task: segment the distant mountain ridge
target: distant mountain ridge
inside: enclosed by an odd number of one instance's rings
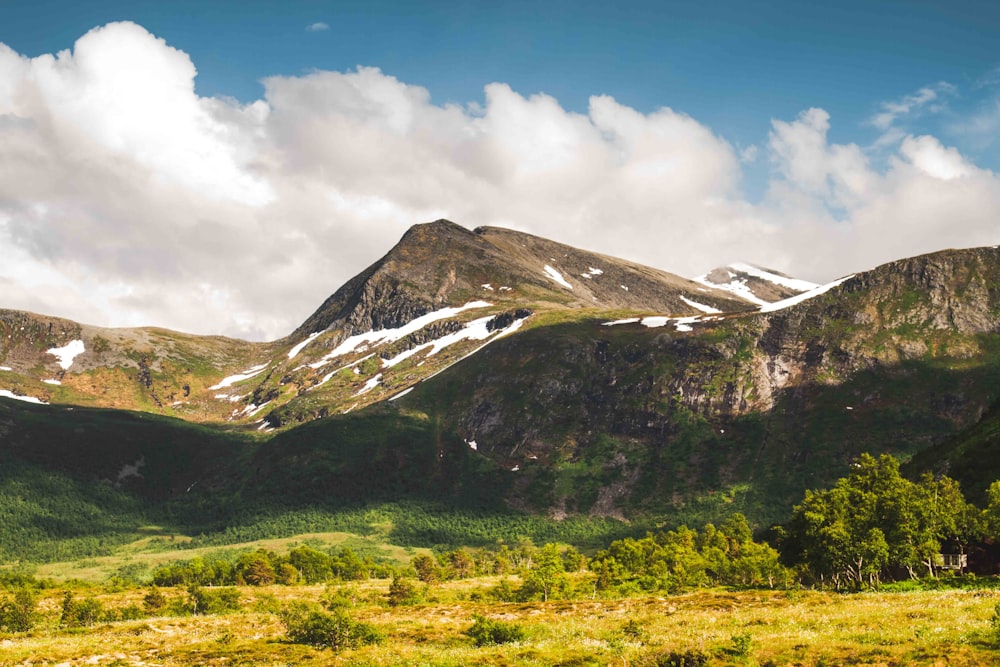
[[[515,231],[488,227],[470,230],[443,220],[412,227],[386,255],[336,291],[288,338],[264,344],[153,329],[102,329],[18,311],[0,311],[0,395],[7,421],[0,425],[0,452],[59,467],[61,444],[34,437],[41,409],[72,431],[73,406],[126,409],[203,423],[198,435],[213,443],[218,433],[241,441],[239,456],[217,455],[196,471],[176,462],[176,477],[158,482],[157,498],[192,489],[225,489],[239,497],[281,498],[284,503],[362,501],[375,492],[367,481],[378,475],[380,497],[491,498],[515,509],[565,515],[705,517],[739,508],[757,521],[778,520],[806,489],[833,480],[862,452],[890,452],[933,469],[973,470],[967,454],[985,448],[950,444],[1000,403],[1000,251],[996,247],[945,251],[908,258],[818,286],[752,265],[734,264],[692,280]],[[113,447],[97,439],[93,457],[70,472],[107,479],[153,453],[139,436]],[[170,420],[159,420],[160,442],[170,442]],[[124,421],[132,433],[142,433],[142,416]],[[52,405],[10,407],[12,397]],[[101,422],[100,410],[88,413],[88,430]],[[141,490],[145,479],[130,477],[122,485]]]

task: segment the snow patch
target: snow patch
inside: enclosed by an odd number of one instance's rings
[[[308,390],[312,390],[321,386],[327,382],[338,373],[364,361],[374,356],[374,353],[370,353],[364,357],[330,372],[326,375],[315,385]],[[351,370],[356,375],[360,374],[360,370],[356,367]]]
[[[460,307],[449,307],[423,315],[398,328],[367,332],[350,336],[320,360],[309,366],[315,369],[321,367],[334,358],[350,353],[365,350],[372,345],[390,343],[401,339],[410,334],[415,332],[436,321],[454,316],[466,310],[491,306],[492,304],[482,301],[472,301]]]
[[[219,383],[208,388],[210,390],[215,390],[222,389],[236,383],[253,377],[259,374],[267,368],[268,364],[266,363],[261,365],[253,367],[235,375],[229,376],[220,381]]]
[[[288,353],[288,359],[291,360],[296,356],[314,339],[323,332],[314,332],[316,333],[309,334],[307,338],[294,346],[291,349]]]
[[[494,291],[494,289],[490,283],[486,283],[481,285],[481,286],[484,290],[493,291]]]
[[[26,402],[44,405],[48,403],[35,397],[17,394],[12,393],[10,390],[0,389],[0,397],[3,397]]]
[[[837,286],[854,277],[854,273],[824,285],[819,286],[807,292],[786,299],[762,306],[759,311],[763,313],[779,311],[798,304],[823,294]]]
[[[47,384],[54,385],[61,385],[60,381],[56,379],[46,379],[42,381]]]
[[[572,285],[567,281],[559,271],[549,265],[544,265],[544,271],[547,276],[559,284],[568,289],[573,289]]]
[[[0,371],[5,371],[10,372],[14,370],[10,367],[6,366],[0,366]]]
[[[379,373],[367,381],[360,391],[355,394],[355,396],[359,396],[367,393],[376,387],[381,382],[383,375]]]
[[[516,320],[508,327],[498,332],[488,330],[488,323],[493,320],[495,316],[488,316],[470,322],[461,330],[407,350],[390,359],[382,359],[383,368],[390,368],[426,349],[430,349],[426,356],[432,356],[449,346],[464,340],[472,340],[477,341],[484,340],[496,333],[495,339],[514,332],[524,323],[523,319]]]
[[[718,314],[722,312],[718,309],[704,304],[699,303],[689,299],[682,295],[680,295],[680,299],[685,303],[690,306],[706,314]]]
[[[388,399],[389,402],[394,401],[408,394],[413,391],[414,387],[412,386],[396,394]]]
[[[466,444],[470,447],[469,448],[475,451],[478,451],[478,446],[475,440],[465,440]]]
[[[82,340],[73,340],[63,347],[48,349],[46,352],[55,356],[59,359],[58,364],[64,371],[69,369],[72,365],[75,357],[85,352],[85,347]]]
[[[746,263],[735,263],[728,266],[732,269],[763,280],[801,292],[809,291],[821,287],[818,284],[803,280],[777,275]]]
[[[523,325],[527,318],[515,320],[509,327],[494,333],[497,334],[464,356],[456,360],[428,376],[420,381],[425,381],[430,379],[447,370],[454,365],[461,362],[477,353],[488,345],[501,338],[515,332]],[[421,361],[417,366],[423,365],[424,361]],[[483,318],[488,321],[490,318]]]
[[[631,324],[639,322],[644,326],[648,328],[659,328],[665,326],[669,323],[673,322],[676,330],[680,332],[688,332],[693,331],[692,324],[701,321],[701,316],[692,316],[688,317],[674,318],[667,316],[649,316],[644,318],[632,318],[603,323],[603,326],[612,326],[622,324]]]
[[[512,291],[512,288],[508,286],[500,286],[499,289],[499,291],[503,292],[508,291]]]
[[[620,285],[621,289],[622,289],[627,292],[629,291],[629,287],[625,285]]]
[[[755,295],[746,283],[746,279],[734,280],[727,284],[719,284],[711,282],[707,278],[707,274],[692,278],[694,282],[719,290],[731,293],[746,301],[762,306],[766,305],[769,303]],[[730,273],[730,277],[735,279],[735,274]]]

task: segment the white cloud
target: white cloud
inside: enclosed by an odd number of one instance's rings
[[[232,100],[200,97],[194,91],[195,66],[187,56],[134,24],[116,23],[89,32],[69,51],[28,60],[0,44],[0,246],[0,307],[20,307],[104,325],[156,324],[194,332],[273,338],[287,334],[337,287],[386,251],[410,224],[446,217],[468,226],[505,225],[691,276],[732,260],[749,260],[819,282],[901,256],[948,246],[996,243],[997,178],[933,137],[900,134],[896,151],[883,169],[873,168],[860,146],[829,143],[830,114],[811,108],[792,120],[774,120],[768,145],[740,151],[695,119],[670,107],[643,114],[607,96],[593,96],[585,113],[568,112],[550,95],[523,95],[502,83],[488,84],[483,103],[435,105],[428,92],[372,68],[267,78],[264,99],[243,106]],[[742,165],[767,153],[775,175],[764,203],[755,206],[741,196]]]
[[[953,95],[956,89],[952,84],[945,82],[939,82],[935,84],[923,87],[911,94],[894,101],[888,101],[881,103],[879,112],[871,117],[870,123],[878,129],[885,131],[889,129],[899,118],[914,113],[931,105],[931,111],[939,110],[930,103],[937,101],[944,95]]]
[[[317,32],[326,31],[330,29],[330,27],[327,23],[323,22],[316,22],[311,24],[306,27],[306,31],[311,32]]]

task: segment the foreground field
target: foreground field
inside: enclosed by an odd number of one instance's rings
[[[993,665],[998,659],[991,625],[1000,591],[926,591],[841,595],[827,592],[705,591],[677,596],[520,603],[481,602],[482,593],[499,582],[495,577],[431,585],[422,604],[393,607],[387,605],[388,581],[371,581],[338,587],[302,586],[240,587],[241,612],[223,615],[163,617],[103,624],[70,630],[58,629],[61,590],[48,591],[39,605],[44,619],[34,631],[0,638],[1,665],[314,665],[686,665]],[[276,611],[294,601],[318,602],[333,595],[349,602],[348,613],[357,620],[369,623],[386,635],[381,644],[338,652],[290,643]],[[478,648],[466,633],[477,615],[517,624],[526,632],[521,642]],[[141,605],[144,588],[95,595],[105,607]],[[168,599],[185,595],[181,589],[163,589]]]

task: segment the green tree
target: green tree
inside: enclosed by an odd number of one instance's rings
[[[417,578],[421,581],[427,583],[433,583],[439,580],[440,576],[440,569],[436,560],[431,556],[424,554],[419,554],[412,559],[412,564],[417,574]]]
[[[13,597],[0,604],[0,628],[8,632],[23,632],[31,630],[37,621],[38,616],[37,609],[37,595],[27,587],[20,587],[14,593]]]
[[[540,596],[543,601],[548,601],[551,596],[558,592],[562,592],[567,586],[567,580],[563,560],[556,544],[547,544],[538,551],[533,565],[527,574],[519,594],[526,599],[531,599]]]
[[[395,577],[390,585],[387,597],[389,605],[394,607],[418,604],[422,599],[421,592],[414,582],[410,579],[402,577]]]
[[[331,568],[331,558],[327,554],[304,545],[289,551],[289,561],[301,574],[306,583],[313,584],[325,582],[333,578],[333,572]]]

